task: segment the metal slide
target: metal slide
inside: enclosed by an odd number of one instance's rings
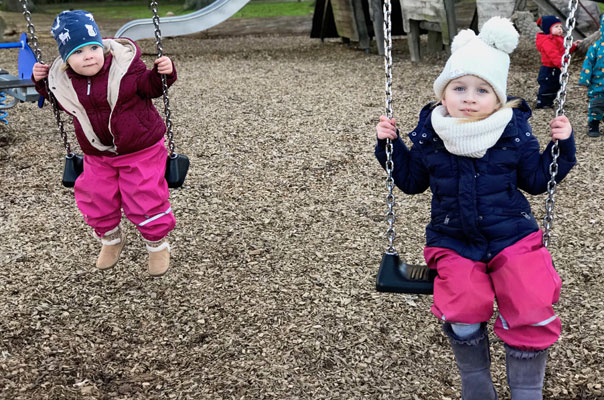
[[[184,35],[195,33],[208,29],[224,21],[229,18],[250,1],[248,0],[216,0],[211,4],[199,10],[185,15],[160,18],[160,26],[162,37],[166,37]],[[122,26],[115,35],[115,37],[127,37],[134,40],[154,38],[154,26],[151,18],[149,19],[140,19],[131,21]]]

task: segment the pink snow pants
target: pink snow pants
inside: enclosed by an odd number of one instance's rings
[[[435,247],[425,247],[424,255],[429,267],[437,269],[438,275],[435,280],[432,313],[443,321],[470,324],[488,321],[493,314],[493,302],[496,297],[499,312],[494,331],[506,344],[522,350],[533,351],[545,349],[557,340],[561,331],[561,323],[552,306],[558,301],[561,288],[561,280],[554,268],[549,252],[542,244],[542,232],[538,231],[529,235],[501,252],[487,263],[470,260],[462,257],[452,250]]]
[[[134,223],[144,238],[150,241],[157,241],[165,237],[175,226],[175,219],[168,200],[169,194],[167,183],[164,177],[167,153],[163,139],[154,145],[137,152],[114,157],[84,155],[84,171],[76,180],[74,188],[76,203],[87,224],[91,226],[99,237],[116,227],[122,218],[122,209],[129,220]]]

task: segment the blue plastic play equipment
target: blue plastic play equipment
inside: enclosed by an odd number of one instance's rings
[[[0,49],[19,48],[18,61],[18,76],[11,75],[5,70],[0,67],[0,122],[8,123],[6,110],[12,108],[19,102],[32,102],[39,101],[40,97],[35,90],[31,77],[33,66],[36,62],[36,58],[32,50],[27,43],[27,34],[23,33],[20,37],[20,42],[0,43]]]

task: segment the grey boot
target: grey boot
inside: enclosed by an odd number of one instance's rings
[[[511,393],[512,400],[542,400],[542,392],[544,377],[548,354],[547,349],[539,351],[524,351],[505,345],[507,378]]]
[[[461,377],[462,385],[462,400],[497,400],[498,398],[492,382],[490,370],[490,353],[488,335],[486,331],[485,324],[481,324],[480,330],[468,338],[464,339],[460,339],[453,333],[450,323],[444,323],[443,328],[449,339]]]

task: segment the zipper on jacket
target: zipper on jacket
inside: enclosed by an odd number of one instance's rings
[[[90,76],[87,80],[87,95],[90,95],[91,83],[91,81]]]
[[[447,214],[444,220],[444,224],[447,225],[449,223],[449,219],[450,220],[448,215]]]
[[[528,220],[531,220],[531,216],[529,214],[525,212],[521,212],[521,215]]]

